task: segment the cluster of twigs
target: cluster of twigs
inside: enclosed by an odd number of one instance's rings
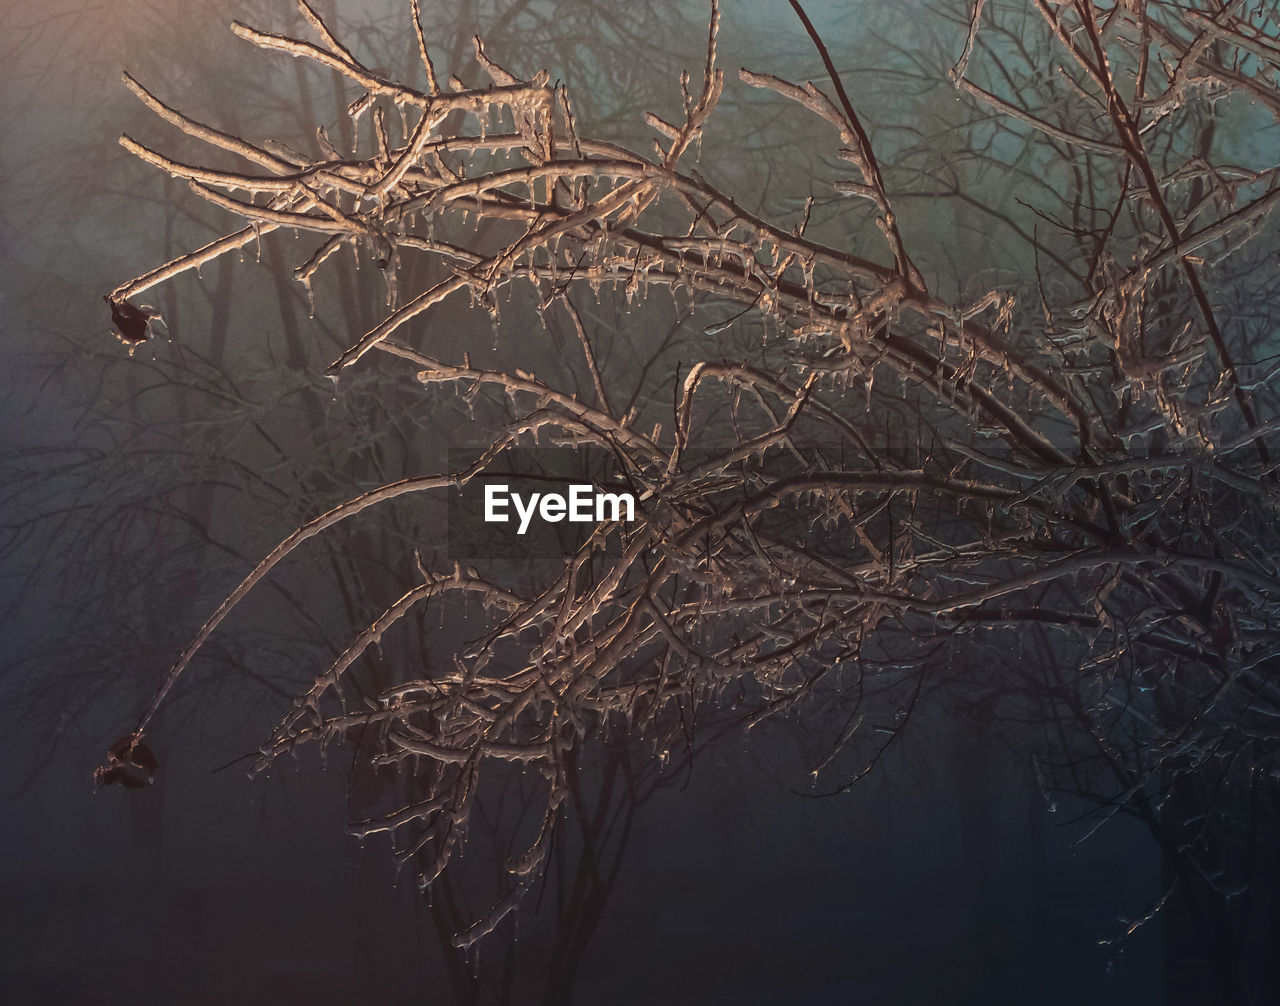
[[[614,715],[662,751],[687,741],[697,710],[731,692],[751,699],[750,723],[790,709],[834,673],[844,675],[854,701],[816,775],[849,746],[864,769],[901,728],[901,717],[871,726],[861,703],[888,679],[908,682],[894,702],[914,702],[931,646],[981,628],[1036,628],[1048,652],[1063,655],[1092,731],[1101,702],[1141,678],[1175,680],[1192,702],[1154,709],[1136,691],[1123,700],[1152,723],[1137,755],[1101,737],[1133,797],[1175,759],[1209,757],[1222,746],[1216,708],[1272,738],[1271,650],[1280,585],[1275,574],[1277,500],[1263,437],[1275,424],[1269,401],[1250,389],[1241,352],[1206,291],[1202,269],[1262,227],[1275,202],[1274,172],[1219,167],[1200,157],[1157,169],[1151,145],[1185,103],[1237,88],[1275,104],[1274,43],[1240,19],[1137,5],[1039,4],[1073,101],[1086,105],[1087,128],[1056,109],[1025,109],[968,79],[983,47],[980,0],[954,83],[1047,137],[1052,153],[1114,180],[1114,205],[1066,237],[1079,295],[1022,313],[1006,288],[961,304],[937,298],[910,253],[868,134],[811,22],[802,19],[826,65],[834,91],[742,69],[741,79],[822,118],[851,177],[826,183],[867,204],[887,250],[883,264],[807,238],[808,215],[791,227],[759,218],[688,165],[726,83],[716,58],[720,13],[714,1],[702,73],[682,78],[677,116],[645,115],[655,137],[648,153],[581,135],[568,91],[541,72],[526,80],[500,66],[475,39],[485,86],[438,76],[414,0],[413,16],[427,87],[415,89],[366,68],[301,0],[315,43],[234,25],[241,39],[339,72],[359,93],[348,109],[357,149],[339,151],[319,127],[314,156],[277,142],[254,143],[184,116],[127,76],[131,90],[165,122],[247,163],[240,172],[185,164],[124,136],[127,149],[245,221],[241,229],[117,288],[110,297],[114,313],[134,318],[130,298],[283,228],[316,239],[295,275],[309,289],[350,250],[372,256],[387,279],[387,315],[328,366],[334,380],[374,351],[405,361],[428,391],[504,391],[520,413],[467,470],[406,479],[371,491],[304,525],[278,546],[222,604],[177,661],[133,736],[140,739],[174,681],[220,621],[278,562],[308,539],[391,498],[465,485],[510,447],[547,442],[606,450],[640,502],[634,524],[604,524],[538,589],[524,589],[460,567],[434,569],[415,559],[421,581],[371,623],[295,702],[261,750],[260,768],[300,745],[374,732],[379,763],[403,766],[416,781],[414,795],[392,813],[356,824],[361,833],[387,832],[429,885],[457,850],[488,765],[515,762],[546,780],[545,819],[525,854],[510,862],[511,894],[457,942],[466,947],[494,928],[541,870],[565,787],[565,753]],[[662,289],[729,320],[703,326],[705,343],[748,315],[765,320],[765,364],[705,355],[674,379],[669,418],[616,407],[577,300],[585,287],[639,301]],[[493,313],[513,286],[531,291],[543,316],[560,311],[576,333],[594,391],[585,401],[540,375],[431,356],[411,323],[459,295]],[[488,613],[488,630],[426,676],[365,695],[347,672],[418,605],[469,597]],[[396,278],[410,257],[432,261],[439,278],[423,290],[400,292]],[[467,218],[486,222],[498,239],[462,245],[442,236]],[[912,416],[887,445],[877,404]]]

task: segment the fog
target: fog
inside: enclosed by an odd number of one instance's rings
[[[305,290],[292,274],[318,247],[283,228],[130,299],[161,318],[137,348],[116,337],[104,294],[242,224],[120,146],[121,133],[180,162],[234,172],[245,165],[160,121],[121,83],[121,70],[193,119],[314,154],[317,123],[348,150],[346,107],[358,94],[329,71],[255,48],[226,30],[232,20],[300,38],[309,28],[286,1],[19,5],[0,9],[4,59],[0,343],[3,347],[0,682],[6,766],[0,986],[11,1003],[774,1003],[1263,1003],[1275,985],[1265,949],[1277,926],[1271,775],[1276,747],[1265,730],[1231,766],[1256,765],[1253,903],[1222,894],[1232,972],[1204,935],[1217,925],[1151,810],[1195,799],[1114,785],[1031,697],[1021,706],[1017,669],[1078,663],[1074,644],[992,643],[966,624],[929,636],[904,614],[864,656],[885,669],[864,710],[833,686],[756,730],[745,725],[771,695],[753,679],[715,684],[647,734],[606,709],[571,747],[574,778],[542,876],[493,932],[464,953],[451,944],[508,881],[502,864],[537,835],[536,773],[503,766],[439,884],[419,892],[420,856],[404,854],[398,832],[355,839],[349,828],[429,789],[426,769],[398,775],[371,738],[341,722],[323,742],[267,756],[279,725],[350,644],[425,574],[463,579],[444,496],[409,495],[310,540],[271,572],[209,637],[145,727],[160,768],[137,791],[93,782],[108,746],[130,732],[209,613],[289,533],[376,486],[456,468],[455,451],[477,455],[523,403],[513,395],[424,394],[419,367],[374,352],[330,381],[326,369],[393,309],[373,244],[339,251]],[[1121,268],[1114,257],[1082,263],[1042,236],[1067,212],[1111,214],[1068,193],[1082,173],[1052,142],[1040,149],[948,82],[968,32],[966,3],[806,4],[874,146],[894,213],[836,194],[834,180],[872,175],[838,152],[830,125],[737,76],[738,66],[829,87],[822,59],[787,4],[725,3],[716,56],[726,75],[720,105],[681,168],[784,231],[889,269],[894,228],[937,302],[973,305],[992,290],[1019,306],[1008,344],[1025,346],[1052,298]],[[679,443],[680,392],[695,361],[740,358],[782,377],[772,320],[751,314],[760,300],[662,290],[633,300],[615,283],[582,307],[597,356],[585,363],[574,328],[523,290],[504,292],[497,320],[464,292],[405,327],[404,339],[469,371],[557,374],[573,404],[605,399],[666,450]],[[489,56],[526,80],[543,67],[572,94],[581,134],[652,153],[646,110],[679,120],[681,68],[696,98],[707,42],[705,3],[423,2],[423,23],[438,73],[487,87],[469,40],[481,32]],[[474,650],[490,599],[432,599],[352,664],[351,700],[443,672]],[[317,11],[377,74],[424,86],[407,2],[326,0]],[[1202,156],[1225,165],[1222,185],[1266,186],[1279,149],[1270,113],[1235,96],[1223,100]],[[1247,343],[1239,367],[1265,428],[1271,401],[1269,300],[1239,306],[1257,272],[1225,265],[1207,281],[1230,338]],[[909,409],[881,412],[882,399],[910,403],[927,379],[814,380],[886,458],[907,451]],[[1273,588],[1260,571],[1229,624],[1240,635],[1232,681],[1265,672]],[[1014,76],[1051,39],[1035,13],[987,12],[1009,29],[977,54]],[[478,217],[443,218],[439,237],[491,253],[508,237]],[[1141,612],[1103,610],[1121,575],[1080,607],[1088,646]],[[728,396],[703,414],[709,451],[744,438]],[[448,273],[404,254],[397,305]],[[1116,210],[1110,222],[1133,255],[1152,253],[1140,219]],[[1071,425],[1045,406],[1022,417],[1057,450]],[[542,566],[522,584],[514,552],[498,562],[512,591],[544,589]],[[768,618],[761,614],[697,638],[708,651]],[[1274,228],[1261,215],[1250,248],[1273,270]],[[1086,381],[1103,365],[1062,351],[1059,366]],[[1265,570],[1268,558],[1227,544],[1214,555]],[[886,506],[889,583],[903,517]],[[1075,617],[1074,602],[1048,591],[1034,606]],[[1187,371],[1186,385],[1214,403],[1213,379]],[[1223,540],[1248,519],[1223,502]],[[814,649],[811,667],[861,663]],[[1092,216],[1076,230],[1106,245]]]

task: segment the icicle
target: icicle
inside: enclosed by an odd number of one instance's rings
[[[311,320],[315,318],[315,297],[310,274],[299,276],[299,281],[303,284],[308,310],[308,316]]]
[[[398,297],[398,271],[393,263],[389,263],[387,267],[383,271],[386,284],[386,305],[393,310],[396,306]]]

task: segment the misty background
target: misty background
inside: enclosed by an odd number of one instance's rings
[[[428,410],[411,382],[389,383],[376,363],[335,392],[322,369],[377,313],[382,292],[375,283],[317,285],[315,316],[286,271],[299,260],[289,235],[154,292],[170,337],[129,353],[112,335],[103,295],[125,280],[221,232],[227,219],[118,147],[117,135],[173,139],[120,84],[121,68],[194,116],[246,134],[306,143],[310,123],[334,121],[345,101],[326,75],[256,51],[225,30],[233,17],[272,31],[300,32],[297,10],[283,0],[20,4],[9,0],[0,16],[5,55],[0,163],[3,542],[3,864],[0,868],[0,994],[11,1003],[452,1003],[440,935],[410,877],[398,878],[385,845],[348,838],[348,771],[337,751],[250,781],[245,761],[290,700],[390,590],[396,574],[381,561],[399,539],[430,542],[439,511],[402,506],[386,524],[342,530],[292,562],[226,627],[181,684],[153,734],[161,768],[153,788],[95,791],[90,774],[108,745],[131,726],[178,650],[245,570],[299,523],[378,481],[435,470],[470,434],[462,411]],[[1125,939],[1163,890],[1160,851],[1142,827],[1121,816],[1095,831],[1083,808],[1049,798],[1035,777],[1035,738],[992,727],[975,707],[923,718],[867,779],[836,799],[811,799],[800,739],[778,729],[763,742],[732,731],[672,776],[638,811],[617,879],[573,979],[575,1002],[1152,1003],[1213,1001],[1187,927],[1160,914]],[[595,134],[639,145],[645,108],[676,106],[679,69],[701,64],[705,11],[700,3],[543,2],[511,18],[512,2],[423,3],[438,66],[472,82],[469,36],[479,30],[493,55],[522,74],[545,66],[569,84]],[[969,115],[944,78],[964,39],[963,4],[812,3],[808,9],[853,87],[892,185],[906,186],[952,154],[957,124]],[[731,82],[698,166],[754,208],[786,219],[815,195],[815,233],[858,251],[845,206],[829,191],[813,124]],[[943,198],[902,200],[903,229],[947,249],[927,274],[942,294],[1025,275],[1025,251],[970,205]],[[721,62],[821,81],[822,66],[784,4],[726,2]],[[345,41],[391,75],[418,73],[406,7],[397,0],[317,4]],[[435,324],[441,344],[498,354],[488,317],[459,305]],[[973,185],[1014,212],[1018,196],[1000,176],[974,168]],[[548,910],[521,907],[520,941],[550,941]],[[654,335],[617,315],[614,353]],[[1265,137],[1241,127],[1233,143],[1274,143],[1274,124]]]

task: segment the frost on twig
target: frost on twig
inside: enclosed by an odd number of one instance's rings
[[[429,886],[459,852],[484,785],[514,767],[539,783],[544,809],[536,837],[507,864],[510,882],[490,914],[457,938],[464,947],[491,931],[542,872],[573,752],[614,722],[660,753],[689,746],[695,711],[746,702],[750,727],[790,712],[840,678],[854,704],[814,769],[836,792],[869,769],[904,727],[938,643],[1009,628],[1070,652],[1094,702],[1114,685],[1121,662],[1199,661],[1224,688],[1264,672],[1258,641],[1273,623],[1280,584],[1270,563],[1277,496],[1231,453],[1265,435],[1222,342],[1223,383],[1197,404],[1171,378],[1202,366],[1208,351],[1188,335],[1155,356],[1145,332],[1151,271],[1170,265],[1196,273],[1190,253],[1259,227],[1275,201],[1271,191],[1207,224],[1189,208],[1123,262],[1088,228],[1090,295],[1073,311],[1047,303],[1037,322],[1001,287],[951,302],[932,293],[896,219],[884,173],[826,49],[805,17],[837,94],[744,69],[739,79],[796,103],[837,129],[833,152],[857,170],[857,179],[821,183],[872,202],[887,251],[884,261],[854,255],[754,214],[690,164],[725,86],[716,55],[721,12],[713,2],[702,74],[679,80],[680,115],[644,115],[656,136],[648,154],[582,133],[567,89],[543,71],[524,78],[475,40],[475,58],[487,81],[440,83],[416,1],[411,12],[426,91],[370,70],[303,4],[318,44],[236,25],[240,38],[339,73],[357,93],[347,110],[354,149],[343,150],[321,129],[317,156],[234,136],[180,114],[128,77],[133,92],[167,124],[246,163],[240,171],[186,164],[126,136],[126,148],[242,222],[225,236],[121,285],[108,297],[126,339],[146,331],[129,299],[279,229],[308,240],[294,275],[309,291],[362,249],[388,278],[388,310],[328,364],[334,378],[378,352],[402,362],[429,397],[501,392],[510,409],[470,468],[388,483],[332,510],[288,535],[227,598],[178,658],[134,734],[139,739],[196,651],[249,591],[307,539],[395,498],[467,484],[511,447],[549,442],[601,448],[640,501],[635,523],[599,526],[534,589],[468,567],[411,562],[420,580],[367,624],[292,703],[260,750],[259,770],[298,748],[364,738],[374,764],[412,781],[398,805],[354,823],[360,835],[383,834]],[[716,324],[702,324],[680,371],[662,380],[671,413],[641,426],[577,304],[606,289],[631,305],[659,290],[717,308]],[[564,389],[553,376],[438,356],[411,323],[458,299],[491,313],[514,287],[529,293],[539,312],[568,316],[590,379],[590,396]],[[427,607],[448,603],[482,610],[484,631],[446,659],[372,690],[354,679],[362,657]],[[1112,104],[1114,135],[1091,135],[973,85],[980,1],[952,79],[970,94],[1079,155],[1127,162],[1123,198],[1144,170],[1141,124]],[[746,315],[769,326],[761,360],[718,352],[716,338]],[[1061,38],[1104,94],[1119,86],[1087,44],[1088,22]],[[1223,497],[1232,549],[1210,534],[1188,533],[1190,511]],[[1179,182],[1150,178],[1132,218],[1143,220]],[[1160,450],[1131,452],[1132,427],[1147,422],[1165,431]],[[457,220],[484,222],[486,240],[459,243],[440,236]],[[403,291],[397,280],[409,261],[436,266],[430,283]],[[862,706],[870,694],[896,710],[877,723]]]

